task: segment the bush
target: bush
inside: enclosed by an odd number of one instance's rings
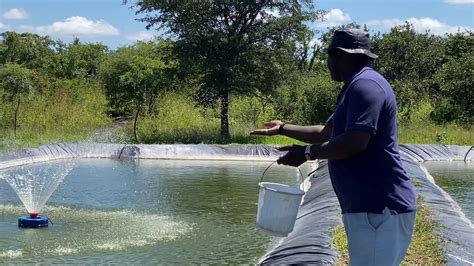
[[[460,58],[452,59],[444,65],[436,74],[435,79],[439,87],[439,96],[432,118],[438,122],[455,122],[461,124],[474,124],[474,104],[472,104],[474,97],[474,93],[473,89],[474,83],[474,55],[470,54]]]
[[[60,141],[74,141],[85,138],[92,130],[102,126],[108,125],[110,121],[107,117],[107,102],[101,86],[96,82],[81,80],[61,80],[53,82],[47,82],[43,80],[41,88],[38,88],[23,101],[19,118],[19,127],[16,140],[13,139],[12,126],[12,103],[3,102],[0,106],[0,133],[4,136],[4,140],[0,145],[0,150],[21,148],[23,146],[29,146]]]
[[[426,94],[422,93],[424,85],[420,82],[413,80],[394,80],[391,84],[395,94],[396,95],[397,105],[399,113],[399,121],[403,123],[408,123],[412,120],[412,116],[416,113],[419,108],[420,103],[426,99]]]
[[[218,108],[205,107],[195,104],[191,96],[183,93],[168,92],[161,95],[157,105],[156,115],[147,116],[142,119],[139,124],[139,132],[140,140],[145,143],[221,143],[228,142],[220,138],[220,112]],[[274,118],[275,112],[272,104],[268,98],[264,98],[259,95],[254,96],[232,96],[230,103],[230,113],[229,118],[230,130],[232,138],[231,141],[244,142],[251,141],[252,138],[248,136],[250,131],[257,127],[262,127],[264,122]],[[131,127],[128,134],[132,134]]]
[[[271,97],[266,97],[260,94],[258,94],[254,96],[236,96],[231,98],[230,107],[230,125],[234,130],[238,128],[252,129],[257,127],[261,127],[265,123],[276,118],[276,112],[273,105]]]
[[[220,130],[220,122],[217,110],[208,109],[196,106],[191,98],[186,95],[169,92],[160,96],[156,105],[157,110],[155,115],[145,117],[139,122],[138,133],[141,142],[148,143],[217,143]],[[131,127],[128,134],[133,134]]]
[[[331,80],[329,73],[325,72],[320,73],[310,72],[303,72],[294,80],[278,88],[275,98],[275,107],[281,119],[297,124],[305,125],[306,124],[318,124],[325,123],[328,118],[332,113],[336,104],[337,96],[340,91],[340,84]]]

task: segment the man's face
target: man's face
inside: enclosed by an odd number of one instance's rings
[[[337,53],[330,52],[329,54],[328,52],[327,65],[331,75],[331,77],[334,81],[338,81],[340,82],[344,81],[341,73],[340,60],[341,62],[340,54],[335,54]]]

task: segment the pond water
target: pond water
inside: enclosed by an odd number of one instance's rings
[[[474,162],[454,161],[451,162],[447,161],[430,161],[423,164],[434,178],[437,185],[444,189],[458,204],[471,222],[474,222]]]
[[[52,195],[41,213],[48,216],[53,223],[46,229],[18,229],[16,219],[26,214],[26,210],[9,184],[0,178],[0,263],[38,263],[42,264],[65,263],[93,264],[98,263],[141,264],[166,264],[255,263],[271,245],[274,239],[260,232],[255,225],[258,196],[258,182],[269,162],[253,162],[157,160],[119,161],[104,159],[81,159]],[[274,165],[265,176],[265,181],[296,185],[300,180],[296,168]],[[308,173],[308,168],[302,173]]]

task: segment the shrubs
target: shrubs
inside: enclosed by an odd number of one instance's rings
[[[36,145],[58,141],[74,141],[82,139],[86,137],[88,133],[97,128],[109,124],[110,122],[106,115],[107,107],[107,102],[101,87],[97,82],[82,80],[61,80],[42,83],[43,87],[38,88],[27,98],[25,97],[22,104],[22,111],[19,116],[19,126],[16,140],[14,140],[13,131],[10,120],[12,116],[10,104],[2,104],[0,107],[0,114],[5,114],[0,117],[0,132],[4,136],[3,141],[0,145],[0,150],[8,150],[21,148],[27,146]]]
[[[341,85],[331,80],[328,72],[319,73],[309,72],[303,72],[297,77],[278,89],[275,98],[275,108],[279,114],[279,118],[298,124],[317,124],[324,123],[333,112]]]
[[[156,106],[157,110],[155,115],[148,116],[143,118],[139,125],[138,133],[142,142],[147,143],[214,143],[218,142],[219,128],[219,119],[217,110],[208,109],[196,106],[193,101],[184,95],[171,92],[159,96]]]
[[[451,121],[460,124],[474,124],[474,103],[473,105],[474,93],[473,89],[474,83],[474,54],[466,54],[465,57],[452,59],[445,64],[437,73],[435,77],[436,82],[439,88],[439,96],[436,102],[436,107],[431,117],[434,121],[442,123],[442,122]]]

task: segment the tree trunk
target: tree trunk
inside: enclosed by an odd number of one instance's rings
[[[148,104],[147,111],[148,115],[150,115],[154,113],[154,109],[156,101],[156,97],[152,95],[150,95],[150,98]]]
[[[18,98],[18,100],[14,115],[14,136],[16,139],[17,133],[16,135],[17,129],[17,125],[18,115],[19,111],[20,103],[21,98],[19,97],[21,96],[19,93]]]
[[[134,136],[136,143],[140,143],[138,136],[137,129],[138,120],[139,114],[141,110],[141,106],[140,103],[137,107],[136,116],[135,114],[134,123]]]
[[[220,101],[221,99],[221,116],[220,114],[221,122],[221,138],[226,142],[230,140],[229,125],[229,121],[228,117],[229,111],[229,94],[228,90],[225,90],[221,92]]]
[[[320,51],[320,48],[316,48],[317,46],[317,44],[315,44],[313,48],[313,54],[309,64],[308,70],[311,71],[313,67],[314,63],[315,60],[317,56]]]

